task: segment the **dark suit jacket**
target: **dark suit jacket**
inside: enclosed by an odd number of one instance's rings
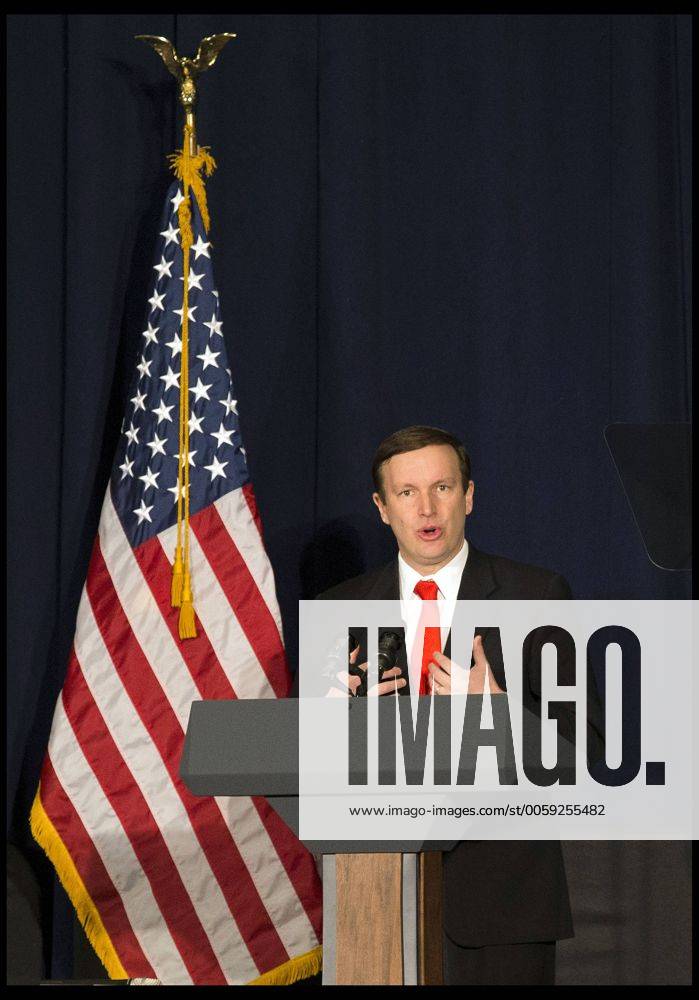
[[[444,856],[444,930],[458,945],[474,947],[487,945],[554,940],[574,936],[566,878],[560,842],[555,841],[463,841]],[[570,588],[563,577],[550,571],[481,552],[469,543],[469,553],[458,593],[459,600],[508,599],[566,599],[571,597]],[[319,595],[319,599],[346,600],[368,599],[398,600],[400,595],[397,559],[381,568],[345,582]],[[494,648],[489,647],[487,630],[483,630],[484,648],[495,677],[501,687],[505,687],[503,668]],[[407,661],[404,646],[398,659],[407,681]],[[535,706],[537,692],[532,690],[524,695]],[[400,693],[408,693],[407,683]]]

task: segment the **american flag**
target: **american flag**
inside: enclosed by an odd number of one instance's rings
[[[194,244],[190,252],[189,299],[190,414],[189,425],[191,564],[198,637],[181,641],[178,636],[178,609],[171,607],[170,589],[177,530],[178,430],[183,274],[177,210],[183,196],[181,186],[174,181],[167,196],[155,258],[153,289],[117,453],[77,617],[73,650],[58,703],[31,818],[33,834],[49,855],[110,977],[156,979],[166,984],[243,984],[278,969],[283,981],[315,970],[321,931],[321,891],[313,858],[263,799],[199,798],[189,793],[177,774],[191,702],[198,699],[275,698],[288,694],[289,678],[272,570],[264,550],[223,337],[220,305],[212,271],[211,248],[194,195],[190,190]]]

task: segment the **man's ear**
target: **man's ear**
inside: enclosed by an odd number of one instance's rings
[[[381,519],[385,525],[390,523],[387,514],[385,505],[382,500],[378,492],[374,492],[372,495],[372,499],[379,511]]]
[[[473,481],[469,481],[469,485],[468,489],[465,494],[466,508],[466,513],[467,517],[472,511],[473,507],[473,501],[475,486]]]

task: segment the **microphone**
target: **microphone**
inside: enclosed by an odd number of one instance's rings
[[[388,631],[382,634],[379,640],[378,649],[378,663],[379,681],[381,681],[384,672],[394,667],[396,663],[398,653],[402,644],[402,637],[398,632]]]
[[[343,634],[335,642],[327,658],[323,675],[336,677],[338,672],[346,667],[350,676],[360,677],[361,682],[353,696],[367,696],[368,672],[360,669],[358,664],[346,664],[344,657],[352,654],[360,644],[355,635],[348,631],[346,640]],[[396,665],[397,657],[403,642],[402,636],[394,631],[387,631],[379,636],[378,651],[378,669],[379,683],[383,678],[383,674]]]
[[[378,680],[380,684],[383,679],[384,673],[396,665],[397,657],[403,641],[402,637],[399,633],[392,631],[386,631],[379,637],[378,650]],[[366,696],[368,676],[367,672],[358,672],[362,674],[362,683],[356,693],[359,696]]]

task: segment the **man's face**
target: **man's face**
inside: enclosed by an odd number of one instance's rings
[[[468,491],[464,493],[458,457],[454,449],[448,445],[430,445],[423,448],[394,456],[385,463],[381,469],[384,499],[376,492],[373,497],[384,523],[390,525],[396,538],[401,554],[408,564],[423,575],[433,573],[449,562],[459,551],[463,543],[465,518],[472,511],[474,484],[470,482]]]

